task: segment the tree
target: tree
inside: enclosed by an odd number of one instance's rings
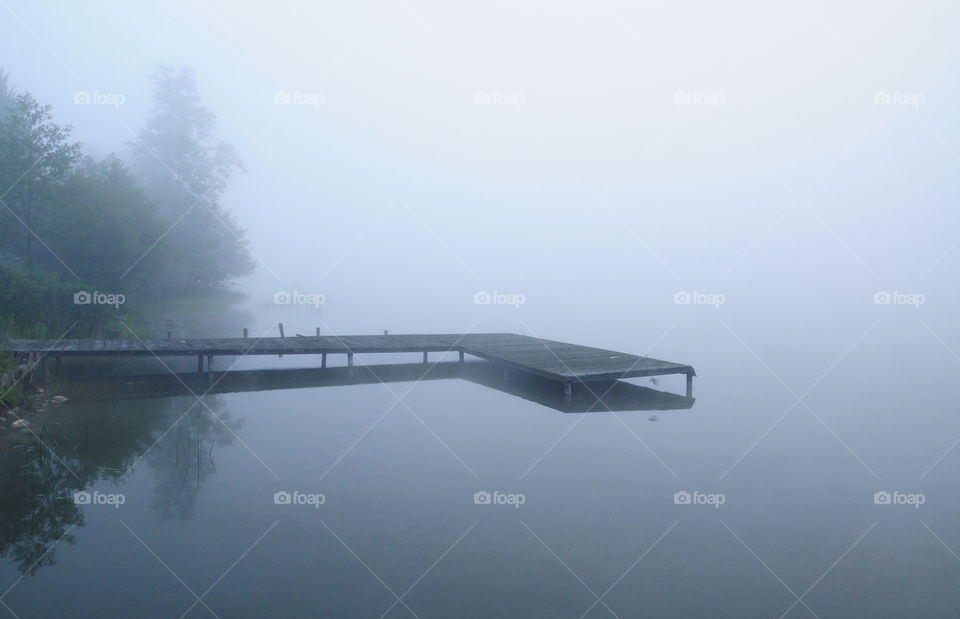
[[[81,144],[69,141],[70,125],[59,126],[52,121],[52,106],[41,106],[28,92],[15,96],[13,105],[0,118],[0,188],[0,214],[3,218],[0,228],[0,247],[6,253],[23,259],[30,271],[34,267],[34,238],[42,238],[36,229],[38,212],[57,195],[81,158]],[[53,262],[55,256],[43,255],[46,261]]]
[[[220,204],[220,199],[234,171],[243,167],[232,146],[214,138],[215,116],[201,103],[193,71],[186,68],[173,69],[162,67],[154,75],[154,114],[132,145],[134,170],[150,198],[158,204],[161,217],[171,227],[167,236],[172,253],[178,257],[169,263],[162,277],[165,290],[176,293],[217,290],[253,270],[253,265],[244,231]]]
[[[40,226],[50,247],[82,280],[105,286],[114,291],[132,288],[147,291],[169,256],[162,239],[165,228],[156,212],[156,208],[120,160],[112,155],[99,163],[88,156],[64,184],[58,196],[44,212]]]

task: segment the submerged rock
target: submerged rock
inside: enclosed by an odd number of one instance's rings
[[[11,424],[11,427],[16,428],[25,428],[30,426],[29,422],[25,419],[18,419]]]
[[[68,400],[69,399],[64,396],[60,395],[57,395],[50,398],[50,402],[54,404],[59,404],[68,401]]]

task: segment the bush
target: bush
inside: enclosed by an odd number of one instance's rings
[[[69,329],[72,324],[77,323],[70,333],[73,337],[94,335],[100,330],[113,309],[101,306],[79,306],[74,303],[74,293],[79,289],[83,289],[84,284],[71,282],[60,282],[35,273],[31,276],[22,267],[0,264],[0,335],[42,339],[50,337],[58,337]]]

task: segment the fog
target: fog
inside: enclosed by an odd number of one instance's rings
[[[728,607],[622,599],[613,611],[743,616],[811,612],[899,614],[913,596],[931,617],[948,611],[960,575],[957,501],[949,489],[958,463],[955,372],[960,366],[956,276],[960,261],[958,81],[957,13],[952,3],[786,1],[782,3],[598,2],[457,3],[388,0],[339,4],[205,2],[131,3],[0,3],[0,63],[17,92],[29,91],[98,158],[115,151],[124,161],[153,110],[153,73],[161,66],[193,68],[202,102],[216,117],[215,135],[235,147],[246,168],[232,177],[220,202],[245,230],[256,269],[231,285],[243,294],[240,317],[223,321],[223,332],[278,335],[277,323],[298,334],[459,333],[510,332],[690,363],[697,370],[697,403],[690,412],[671,414],[669,432],[651,436],[646,412],[599,428],[526,402],[505,414],[510,396],[440,380],[414,392],[428,421],[392,428],[396,441],[413,440],[438,460],[424,470],[380,428],[375,444],[400,464],[387,475],[390,496],[414,476],[441,497],[462,463],[474,478],[521,483],[538,456],[557,468],[539,487],[542,498],[581,488],[597,502],[559,515],[530,498],[533,530],[551,529],[571,572],[596,568],[585,578],[598,596],[665,528],[627,487],[648,483],[667,492],[720,485],[730,494],[723,526],[701,538],[710,573],[731,553],[761,584],[734,584],[670,561],[635,589],[703,586],[718,591],[763,589],[786,595],[786,604]],[[312,390],[285,397],[281,434],[299,448],[297,426],[318,434],[330,450],[317,470],[326,470],[383,409],[372,386],[322,390],[338,412],[326,423],[305,413]],[[818,600],[788,606],[876,520],[881,544],[896,544],[905,530],[920,540],[895,558],[887,545],[864,552]],[[626,502],[611,530],[643,529],[645,543],[619,557],[614,540],[570,542],[568,517],[587,529],[615,496]],[[472,608],[531,617],[573,611],[535,604],[551,577],[579,584],[547,555],[553,573],[532,567],[531,596],[501,591],[510,603]],[[890,523],[860,499],[880,489],[929,492],[924,513]],[[250,428],[273,431],[262,416],[243,429],[244,442],[225,455],[254,477],[264,477],[255,459],[272,448]],[[470,522],[464,520],[437,547],[412,534],[409,548],[419,569],[387,581],[400,594]],[[364,507],[377,508],[374,449],[355,471]],[[908,580],[903,597],[885,586],[872,606],[855,601],[873,579]],[[269,393],[226,402],[247,413],[278,406]],[[278,440],[272,465],[312,480]],[[445,596],[470,582],[466,577],[432,599],[443,613],[465,613]],[[871,571],[880,559],[914,566],[881,578]],[[314,296],[314,304],[277,304],[284,293]],[[909,571],[943,574],[943,584],[910,580]],[[383,521],[366,513],[358,529],[382,533]],[[245,367],[292,367],[305,362],[284,358]],[[349,406],[362,412],[363,423],[344,431]],[[787,507],[791,492],[814,498],[802,507]],[[504,449],[498,456],[471,439],[471,433]],[[346,612],[356,600],[345,594],[330,613]],[[544,547],[517,527],[531,554]],[[802,549],[811,538],[823,543],[811,558]],[[597,546],[614,555],[616,568],[605,566]],[[453,420],[429,412],[456,408]],[[370,540],[364,558],[384,548]],[[719,551],[707,539],[733,544]]]
[[[726,294],[725,312],[773,326],[767,296],[789,301],[791,307],[830,306],[832,315],[871,310],[868,292],[885,289],[918,290],[944,283],[951,261],[935,263],[957,238],[957,219],[947,207],[956,157],[949,111],[955,92],[949,4],[909,13],[903,6],[787,3],[781,7],[614,4],[486,5],[481,8],[388,2],[354,3],[349,7],[274,5],[268,10],[231,3],[172,3],[153,9],[90,4],[8,5],[1,50],[14,85],[54,105],[55,112],[93,152],[121,151],[144,122],[151,106],[149,76],[158,64],[193,66],[203,100],[218,117],[217,134],[239,150],[248,172],[236,176],[224,201],[246,227],[259,268],[242,286],[257,301],[271,302],[274,291],[297,288],[326,295],[324,320],[334,331],[433,330],[523,330],[521,321],[545,335],[567,332],[572,321],[587,339],[615,324],[624,333],[644,329],[654,338],[671,322],[673,290],[695,290]],[[519,312],[475,311],[473,291],[522,292],[527,302]],[[76,91],[124,94],[124,105],[73,105]],[[875,105],[876,92],[921,94],[923,105]],[[275,105],[274,95],[299,94],[304,104]],[[581,319],[603,307],[603,328]],[[501,96],[488,105],[474,103],[477,92]],[[683,93],[703,98],[703,104],[674,102]]]

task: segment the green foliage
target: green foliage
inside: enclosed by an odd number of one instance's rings
[[[231,146],[214,138],[215,117],[201,103],[193,72],[186,68],[172,69],[163,67],[154,75],[155,101],[153,116],[133,144],[133,166],[137,176],[143,183],[149,197],[157,202],[161,216],[167,224],[174,225],[167,238],[172,253],[186,259],[167,262],[159,283],[162,289],[180,294],[221,289],[238,276],[249,274],[254,266],[243,230],[220,204],[220,199],[234,170],[242,169],[242,163]]]
[[[100,161],[82,155],[82,144],[70,140],[71,126],[55,124],[50,106],[41,105],[28,93],[14,94],[6,73],[0,70],[0,185],[5,193],[0,198],[0,334],[32,338],[59,337],[74,324],[70,337],[131,337],[131,332],[146,335],[141,318],[161,305],[204,298],[224,301],[234,279],[254,268],[243,231],[219,201],[234,170],[243,168],[232,147],[213,138],[214,115],[201,104],[192,71],[161,69],[155,76],[155,112],[133,148],[133,173],[114,155]],[[120,308],[107,305],[74,303],[73,294],[82,291],[124,295],[128,302]]]
[[[94,334],[107,317],[107,310],[102,306],[77,306],[73,301],[73,296],[77,289],[76,283],[58,281],[47,276],[29,272],[23,267],[0,265],[0,335],[44,339],[51,335],[58,337],[77,322],[72,334]],[[89,307],[93,307],[93,311],[81,311]]]
[[[165,247],[156,243],[163,235],[164,227],[156,213],[155,205],[149,201],[132,176],[117,158],[111,156],[100,163],[88,157],[62,186],[62,195],[46,211],[41,227],[43,236],[52,251],[72,269],[76,276],[83,280],[97,283],[101,289],[113,291],[148,291],[155,277],[169,257]]]
[[[0,118],[0,186],[7,188],[3,200],[0,240],[16,254],[23,257],[29,270],[33,268],[36,251],[37,238],[41,238],[36,229],[44,211],[57,196],[81,157],[81,144],[69,142],[70,125],[60,126],[52,122],[52,107],[40,105],[29,93],[16,95],[13,105]],[[45,251],[41,255],[47,262],[55,258]]]
[[[26,402],[25,396],[19,386],[14,386],[6,388],[0,395],[0,408],[4,408],[8,409],[21,406]]]

